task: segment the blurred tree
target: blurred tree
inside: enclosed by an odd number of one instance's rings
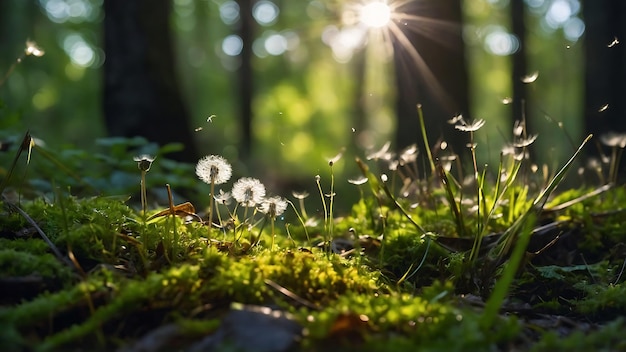
[[[240,55],[240,66],[238,70],[238,96],[240,108],[241,134],[241,156],[244,160],[249,158],[252,147],[252,121],[253,117],[252,108],[252,103],[254,92],[254,78],[252,66],[254,34],[255,20],[253,16],[253,0],[238,0],[240,11],[240,15],[238,33],[243,43],[242,49]]]
[[[601,134],[611,131],[626,132],[626,101],[625,97],[626,87],[626,48],[620,41],[626,39],[626,2],[610,0],[589,0],[584,2],[583,15],[586,23],[585,46],[585,132],[590,133]]]
[[[104,66],[104,109],[106,125],[109,134],[116,136],[142,136],[161,145],[175,142],[184,144],[185,150],[170,154],[169,157],[182,161],[195,162],[198,158],[187,110],[178,88],[172,44],[170,26],[171,0],[150,1],[146,0],[126,0],[124,1],[104,1],[105,14],[104,29],[106,60]]]
[[[423,18],[424,27],[433,25],[432,30],[414,31],[403,29],[404,34],[418,55],[412,55],[401,40],[394,39],[394,63],[396,75],[397,94],[396,113],[397,111],[396,147],[402,148],[422,140],[416,109],[417,103],[422,105],[426,128],[431,144],[438,139],[442,138],[459,154],[465,149],[466,140],[454,134],[453,128],[446,124],[446,120],[462,113],[467,120],[471,120],[468,93],[468,75],[466,66],[464,45],[461,33],[463,23],[460,0],[441,0],[423,5],[414,1],[402,6],[402,11],[408,17]]]
[[[512,0],[509,8],[511,20],[511,24],[512,32],[519,41],[519,49],[512,54],[512,69],[511,73],[512,83],[512,121],[519,121],[526,120],[527,127],[529,128],[529,122],[525,119],[524,112],[524,105],[527,98],[526,91],[526,84],[521,80],[527,73],[526,44],[525,7],[524,0]]]

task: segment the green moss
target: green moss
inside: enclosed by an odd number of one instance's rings
[[[52,278],[58,279],[64,283],[71,278],[73,273],[71,269],[51,254],[47,253],[30,253],[22,251],[18,251],[13,249],[0,249],[0,270],[2,277],[13,277],[36,276],[49,279]]]

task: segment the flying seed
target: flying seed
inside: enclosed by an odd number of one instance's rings
[[[533,72],[533,73],[522,77],[521,80],[523,83],[527,83],[527,84],[535,82],[537,80],[539,73],[538,71]]]
[[[211,122],[211,123],[213,122],[213,118],[218,117],[215,115],[211,115],[207,118],[207,122]]]
[[[203,130],[203,127],[198,127],[193,130],[196,132],[198,132]]]
[[[606,46],[609,48],[611,48],[620,43],[619,42],[619,41],[617,37],[614,37],[613,41]]]
[[[599,112],[603,112],[607,110],[609,106],[609,104],[606,104],[601,107],[600,108],[598,111]]]
[[[514,100],[510,97],[507,97],[503,98],[501,102],[503,103],[501,104],[507,105],[511,104],[513,101]]]

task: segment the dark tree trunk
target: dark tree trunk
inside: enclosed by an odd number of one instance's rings
[[[522,77],[528,74],[527,69],[526,50],[525,46],[526,40],[525,13],[525,7],[524,0],[512,0],[510,7],[511,22],[512,26],[512,31],[519,41],[519,49],[512,56],[512,96],[513,100],[512,105],[512,117],[513,121],[520,121],[525,120],[524,112],[527,99],[526,90],[526,84],[522,82]],[[530,126],[526,120],[527,128]]]
[[[583,5],[583,14],[586,25],[585,42],[585,132],[594,133],[596,137],[609,131],[626,132],[626,41],[626,2],[611,0],[586,0]],[[611,45],[616,37],[619,42]],[[608,108],[600,109],[607,104]]]
[[[464,44],[461,36],[462,24],[461,4],[459,0],[438,0],[420,6],[417,2],[411,2],[399,9],[404,13],[436,20],[434,21],[424,21],[423,26],[429,30],[411,32],[410,26],[398,25],[419,56],[412,55],[399,38],[394,40],[394,62],[396,75],[397,95],[396,111],[397,115],[396,145],[399,149],[417,142],[421,149],[423,145],[416,109],[417,104],[421,103],[430,145],[440,139],[445,140],[458,154],[463,151],[467,142],[464,136],[458,135],[446,121],[459,114],[471,121],[468,94],[468,77],[466,65]],[[418,23],[418,27],[423,25]]]
[[[131,137],[141,136],[160,145],[176,142],[184,144],[185,150],[167,156],[182,161],[196,162],[198,157],[188,113],[178,88],[170,27],[171,0],[130,0],[114,1],[105,1],[104,40],[106,59],[104,66],[104,109],[106,126],[110,135]]]
[[[241,38],[243,42],[243,47],[240,55],[241,63],[238,72],[238,93],[240,109],[241,133],[241,156],[243,160],[249,159],[252,147],[252,121],[253,117],[252,108],[252,103],[254,91],[254,85],[252,67],[252,61],[253,55],[252,46],[254,39],[254,31],[255,21],[252,14],[253,0],[239,0],[240,14],[240,20],[238,34]]]

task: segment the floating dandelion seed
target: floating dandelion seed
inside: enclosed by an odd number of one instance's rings
[[[196,166],[196,174],[204,183],[217,185],[222,184],[228,181],[232,174],[232,167],[223,157],[216,155],[211,155],[203,157],[199,160]]]
[[[196,132],[198,132],[203,130],[203,127],[198,127],[193,130]]]
[[[253,207],[258,204],[262,202],[266,192],[265,187],[258,179],[244,177],[237,180],[233,186],[232,193],[233,198],[239,203],[246,207]]]
[[[37,57],[42,57],[45,53],[45,51],[40,48],[34,41],[27,40],[26,43],[25,53],[27,56],[30,55]]]
[[[522,77],[521,80],[522,82],[527,84],[532,83],[536,81],[539,75],[539,73],[538,71],[533,72],[533,73]]]
[[[460,114],[459,114],[448,120],[447,119],[447,123],[452,125],[456,124],[461,121],[463,121],[463,116]]]
[[[501,100],[502,104],[507,105],[511,104],[513,101],[514,100],[510,97],[506,97]]]
[[[478,130],[485,124],[485,120],[481,119],[478,119],[469,124],[462,120],[462,124],[456,125],[455,124],[454,128],[463,132],[474,132]]]
[[[392,143],[388,141],[383,145],[381,149],[378,150],[367,155],[366,158],[368,160],[391,160],[393,157],[393,153],[389,153],[389,149]]]
[[[361,185],[365,184],[368,180],[369,179],[363,176],[358,177],[360,178],[352,179],[348,179],[348,182],[354,185]]]
[[[618,43],[619,45],[619,41],[617,37],[614,37],[613,41],[606,46],[609,48],[611,48],[617,45]]]
[[[609,106],[608,102],[607,104],[604,105],[599,108],[598,112],[603,112],[607,110]]]
[[[211,115],[207,118],[207,122],[211,123],[213,122],[213,118],[218,117],[215,115]]]

